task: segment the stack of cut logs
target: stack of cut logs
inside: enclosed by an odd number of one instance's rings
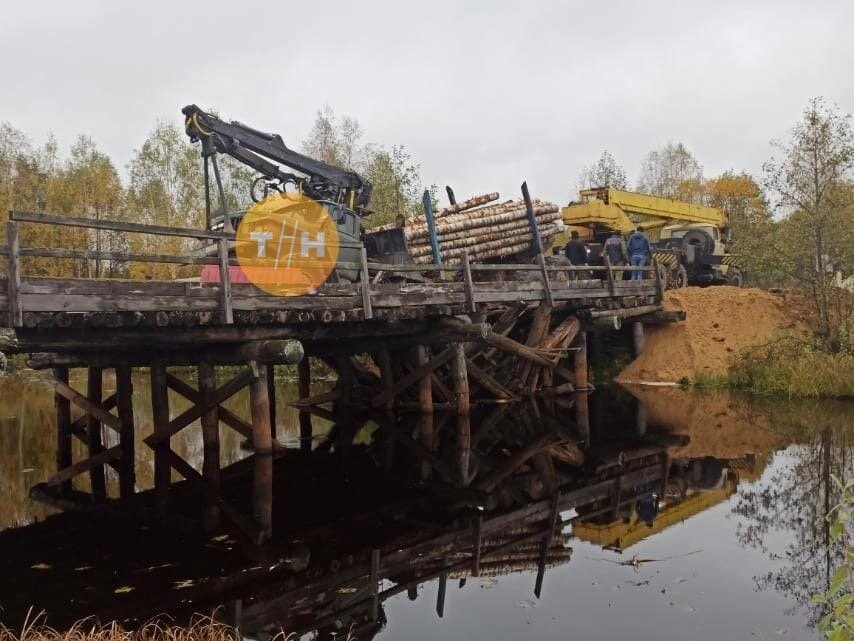
[[[473,261],[510,256],[532,249],[532,233],[524,201],[519,200],[496,203],[500,195],[494,192],[472,198],[439,211],[435,214],[437,235],[443,263],[459,264],[465,251]],[[409,252],[415,263],[429,264],[433,261],[426,216],[418,216],[406,220],[403,230]],[[533,204],[534,212],[541,237],[545,245],[549,238],[558,232],[557,222],[560,218],[559,206],[534,199]],[[389,229],[395,225],[387,225],[380,229]]]

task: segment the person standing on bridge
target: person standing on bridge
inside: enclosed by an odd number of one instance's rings
[[[644,231],[643,227],[639,225],[636,230],[629,237],[627,243],[627,248],[632,267],[644,267],[651,259],[651,247],[650,242]],[[633,269],[631,280],[643,280],[643,272],[639,269]]]
[[[609,261],[612,266],[622,266],[628,264],[628,257],[625,243],[617,231],[613,231],[610,236],[606,240],[604,244],[604,249]]]
[[[577,231],[572,231],[570,240],[565,247],[564,254],[572,266],[580,266],[587,265],[588,260],[586,243],[580,239]],[[577,280],[583,278],[583,272],[577,271],[572,271],[573,280]]]

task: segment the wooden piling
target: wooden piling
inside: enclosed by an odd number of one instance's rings
[[[96,417],[89,414],[86,423],[86,435],[89,458],[93,457],[103,449],[102,434],[102,424]],[[87,398],[94,404],[101,405],[103,400],[103,370],[99,367],[88,367]],[[97,503],[103,502],[106,498],[106,489],[105,474],[103,465],[91,467],[89,474],[93,501]]]
[[[575,343],[576,350],[574,356],[574,381],[576,389],[581,390],[589,389],[588,378],[587,345],[587,334],[583,331],[579,331],[576,338]]]
[[[220,450],[219,417],[218,407],[215,406],[201,416],[203,447],[203,464],[202,475],[206,483],[215,494],[220,488]],[[214,366],[208,363],[203,362],[198,365],[198,387],[201,403],[208,404],[212,402],[212,398],[216,390],[216,375]],[[205,530],[209,533],[219,528],[220,509],[217,503],[210,494],[206,499],[206,503],[203,521]]]
[[[632,323],[632,331],[634,351],[635,358],[639,356],[643,353],[645,345],[644,326],[642,322],[636,321]]]
[[[427,412],[422,410],[419,415],[418,423],[419,427],[419,442],[427,452],[433,453],[434,449],[434,439],[435,423],[431,405],[431,411]],[[419,479],[423,481],[428,480],[432,474],[432,467],[431,463],[427,458],[421,459]]]
[[[270,363],[266,365],[267,386],[269,398],[270,414],[271,437],[274,442],[277,438],[277,418],[276,395],[275,372],[275,363]]]
[[[418,390],[419,406],[422,412],[428,413],[432,413],[433,409],[432,388],[432,381],[428,372],[418,380]],[[416,345],[415,352],[416,368],[419,370],[426,368],[429,360],[427,349],[425,345]]]
[[[381,344],[376,354],[376,359],[380,372],[382,386],[387,395],[384,410],[384,417],[383,426],[384,430],[383,439],[383,467],[388,472],[392,470],[395,449],[394,438],[390,432],[396,428],[394,410],[394,397],[392,391],[394,384],[394,375],[389,348],[387,344]]]
[[[585,331],[579,331],[575,343],[576,350],[574,356],[574,384],[577,391],[575,398],[576,422],[579,431],[584,438],[586,443],[590,443],[590,426],[588,392],[589,388],[588,377],[587,348],[587,336]]]
[[[117,411],[120,424],[120,443],[122,451],[119,479],[120,496],[123,502],[129,501],[135,492],[135,434],[134,425],[132,371],[130,366],[122,365],[115,368],[116,381]]]
[[[166,368],[164,363],[155,363],[150,368],[152,413],[153,411],[153,432],[159,443],[154,446],[154,486],[156,509],[162,514],[166,512],[168,508],[169,487],[171,483],[171,468],[169,454],[171,436],[169,428],[170,415]]]
[[[458,461],[460,477],[463,485],[467,485],[470,479],[471,437],[471,430],[469,413],[470,407],[470,399],[468,378],[466,366],[465,348],[463,343],[454,343],[454,358],[451,365],[453,374],[454,390],[456,398],[458,445],[459,456]]]
[[[300,409],[299,415],[300,435],[300,449],[304,452],[311,452],[313,432],[311,413]],[[308,398],[311,394],[311,371],[309,358],[306,354],[298,364],[298,392],[299,398]]]
[[[57,423],[56,468],[58,473],[72,465],[71,402],[64,396],[56,392],[54,398]],[[67,386],[69,381],[69,371],[67,367],[56,367],[54,371],[54,377],[59,381]],[[70,479],[61,484],[60,491],[64,493],[70,492],[72,488],[72,483]]]
[[[470,406],[470,397],[464,343],[454,343],[454,357],[451,365],[453,376],[454,390],[456,398],[456,406],[458,414],[468,414]]]
[[[259,543],[269,540],[272,535],[273,466],[269,398],[266,376],[254,362],[252,368],[255,375],[249,386],[253,431],[254,462],[253,489],[253,515],[259,530]]]

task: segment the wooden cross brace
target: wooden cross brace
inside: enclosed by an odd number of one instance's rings
[[[238,432],[248,440],[252,441],[252,426],[246,421],[224,407],[218,406],[217,408],[218,418],[222,423]],[[203,402],[203,396],[197,389],[174,375],[167,373],[166,377],[167,385],[172,390],[194,403],[198,404]]]
[[[144,439],[145,444],[153,448],[166,443],[173,436],[211,410],[218,409],[222,420],[222,408],[218,407],[225,401],[247,386],[256,378],[256,374],[251,369],[247,369],[220,386],[209,399],[203,399],[202,395],[186,384],[178,385],[183,391],[188,392],[188,398],[195,397],[196,401],[193,406],[171,421],[163,432],[150,435]],[[242,433],[248,427],[248,437],[251,438],[251,428],[242,421],[237,422],[233,421],[228,424]],[[174,390],[176,380],[173,376],[172,381]],[[232,418],[238,418],[232,414]],[[240,425],[239,429],[234,425]],[[193,395],[190,390],[195,391]],[[226,410],[226,415],[230,414]]]

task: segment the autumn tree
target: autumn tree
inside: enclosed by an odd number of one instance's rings
[[[609,151],[604,150],[599,159],[594,165],[584,167],[579,180],[581,189],[600,187],[611,187],[619,189],[626,189],[628,184],[625,172],[622,166],[617,163]]]
[[[727,248],[730,253],[738,254],[743,267],[755,282],[767,281],[768,272],[767,265],[773,255],[766,236],[772,232],[773,223],[763,189],[752,176],[745,172],[738,173],[728,171],[720,176],[706,181],[704,185],[704,194],[705,204],[722,210],[727,215],[729,239]]]
[[[782,215],[774,240],[779,259],[793,279],[800,281],[811,291],[821,333],[829,338],[832,332],[830,316],[834,273],[844,270],[850,272],[854,259],[854,186],[854,133],[849,115],[825,104],[821,97],[811,100],[800,121],[792,128],[789,140],[773,142],[778,154],[764,164],[765,186],[775,198],[776,207]]]
[[[174,124],[160,123],[134,154],[129,165],[129,180],[126,207],[136,222],[155,225],[204,228],[204,209],[203,178],[199,151],[190,144],[184,132]],[[136,235],[130,240],[133,250],[143,253],[177,254],[187,249],[187,241],[181,238],[144,235]],[[131,275],[137,277],[176,277],[177,266],[142,263],[131,266]]]
[[[49,207],[53,213],[66,213],[70,215],[93,218],[97,220],[118,218],[123,195],[121,183],[117,172],[110,158],[100,151],[89,136],[80,136],[70,150],[70,156],[61,171],[55,173],[53,200],[56,206]],[[125,249],[124,238],[120,234],[98,230],[72,229],[70,241],[77,247],[96,250],[120,251]],[[86,276],[100,277],[102,273],[102,261],[86,261],[82,266]],[[108,262],[106,266],[109,273],[114,275],[115,264]]]
[[[59,166],[56,142],[51,138],[42,148],[36,148],[25,134],[7,123],[1,123],[0,128],[0,210],[7,211],[12,209],[32,211],[49,211],[52,206]],[[19,231],[22,245],[40,247],[60,246],[61,234],[56,229],[43,225],[23,225]],[[68,263],[36,258],[27,258],[21,261],[26,274],[39,276],[66,275],[62,270],[68,267]],[[3,223],[0,238],[5,239],[6,227]],[[1,268],[5,273],[5,264]]]
[[[643,160],[637,187],[638,191],[652,195],[698,203],[702,202],[703,190],[703,169],[690,151],[681,143],[668,143],[663,149],[650,151]]]
[[[399,214],[410,216],[421,212],[421,199],[422,189],[419,165],[413,161],[403,145],[394,145],[389,148],[382,146],[362,143],[363,131],[358,121],[350,116],[338,117],[328,105],[317,112],[311,131],[302,146],[303,153],[328,163],[354,170],[371,182],[373,189],[369,209],[374,213],[366,222],[370,227],[390,222]],[[436,191],[434,186],[431,193]]]

